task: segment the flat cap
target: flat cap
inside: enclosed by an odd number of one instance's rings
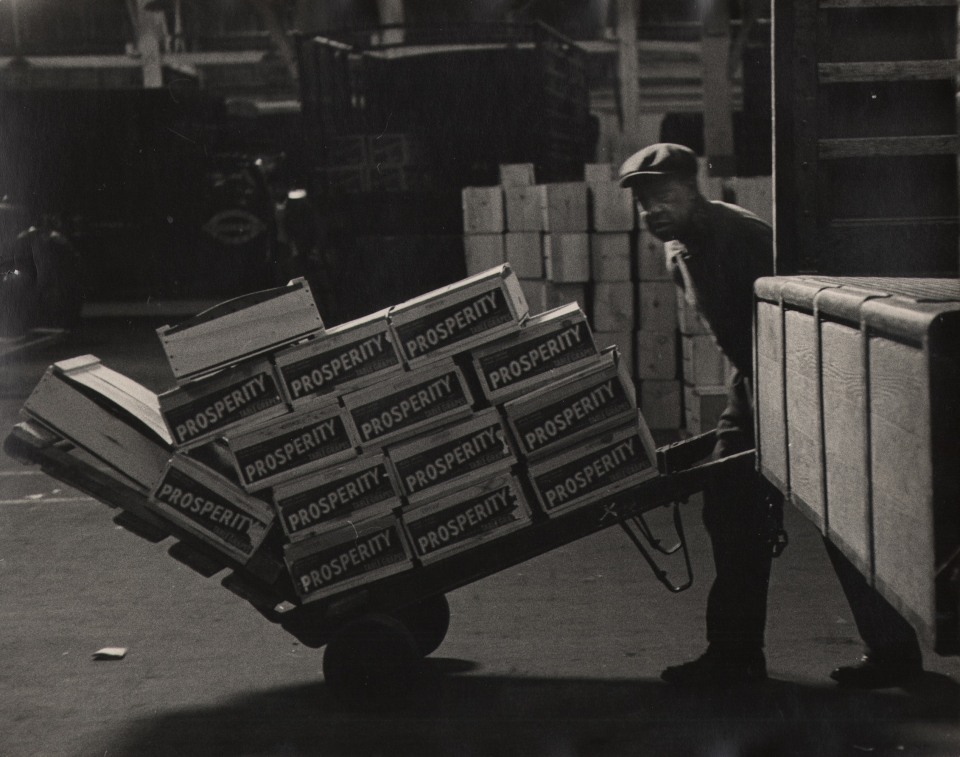
[[[685,146],[669,143],[656,143],[646,147],[629,157],[619,168],[619,181],[621,186],[625,187],[646,176],[669,176],[688,177],[697,175],[698,167],[695,153]]]

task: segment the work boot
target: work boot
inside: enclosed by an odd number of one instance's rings
[[[746,683],[762,681],[767,679],[766,663],[762,651],[747,655],[726,655],[709,650],[698,658],[683,664],[667,667],[661,674],[661,679],[669,683],[681,685],[708,685]]]
[[[855,689],[877,689],[898,687],[909,683],[919,677],[923,672],[922,663],[918,658],[884,658],[876,655],[866,654],[854,665],[837,667],[829,675],[840,687]]]

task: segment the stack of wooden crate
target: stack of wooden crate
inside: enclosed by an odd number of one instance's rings
[[[575,301],[588,313],[599,346],[618,345],[639,388],[640,402],[651,429],[676,430],[683,426],[682,389],[677,350],[677,323],[674,289],[666,270],[662,243],[640,227],[630,191],[620,188],[610,164],[587,164],[584,182],[536,184],[532,165],[502,165],[500,186],[464,188],[463,197],[466,263],[468,272],[508,261],[520,279],[533,313]]]
[[[584,312],[574,303],[531,316],[518,280],[508,265],[500,265],[451,285],[333,328],[324,329],[308,286],[302,280],[222,304],[179,325],[157,330],[178,386],[158,396],[87,356],[53,366],[23,407],[27,415],[113,468],[148,498],[151,516],[198,540],[220,560],[247,569],[265,560],[285,571],[301,601],[313,601],[456,554],[543,520],[619,495],[657,473],[654,444],[637,406],[633,381],[616,349],[598,349]]]

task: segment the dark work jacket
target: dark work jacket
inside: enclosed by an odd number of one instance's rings
[[[757,278],[773,275],[773,239],[771,226],[750,212],[735,205],[714,201],[705,203],[696,217],[689,233],[679,240],[685,249],[668,247],[668,265],[678,286],[686,288],[674,258],[677,253],[682,257],[694,286],[694,294],[686,293],[713,334],[718,345],[737,371],[747,378],[752,377],[752,333],[753,285]]]

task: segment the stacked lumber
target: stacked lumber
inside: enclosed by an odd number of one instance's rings
[[[53,365],[23,407],[25,416],[107,465],[141,494],[151,523],[188,538],[219,563],[253,571],[265,562],[278,567],[294,601],[310,602],[434,562],[620,493],[657,474],[654,444],[637,404],[630,370],[615,348],[599,349],[584,311],[575,302],[531,316],[520,283],[509,265],[501,264],[450,285],[332,328],[324,328],[308,286],[302,280],[224,303],[181,324],[157,329],[177,385],[158,396],[86,355]]]

